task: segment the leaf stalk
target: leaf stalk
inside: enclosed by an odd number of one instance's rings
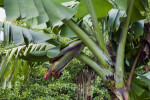
[[[103,51],[108,55],[109,55],[108,51],[104,42],[103,35],[102,36],[102,31],[99,25],[95,11],[92,3],[92,0],[86,0],[87,5],[90,13],[93,24],[93,26],[95,30],[95,35],[98,43]]]
[[[127,35],[128,27],[130,20],[132,10],[133,6],[135,0],[130,0],[128,4],[127,15],[125,22],[124,22],[121,30],[121,34],[118,47],[117,52],[116,67],[116,75],[115,73],[116,85],[115,83],[116,88],[121,88],[125,85],[124,82],[124,58],[125,50],[125,46]]]

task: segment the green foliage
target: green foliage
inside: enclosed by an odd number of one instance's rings
[[[93,0],[93,4],[95,12],[98,18],[100,17],[104,17],[108,12],[109,10],[113,8],[113,6],[106,0]],[[84,16],[88,14],[89,14],[88,8],[86,4],[86,0],[81,0],[78,10],[77,15],[76,13],[75,17],[79,18]]]
[[[6,14],[9,16],[6,16],[6,19],[9,20],[13,20],[19,18],[19,17],[24,18],[30,19],[31,18],[37,18],[39,24],[40,24],[48,22],[48,25],[53,25],[62,20],[63,19],[67,18],[71,18],[75,13],[76,12],[72,9],[70,9],[66,7],[61,5],[61,4],[54,2],[51,0],[50,1],[44,0],[27,0],[23,2],[23,1],[12,0],[12,1],[5,0],[5,6]],[[52,7],[52,9],[50,8],[49,10],[49,7]],[[56,13],[53,13],[54,12]],[[13,15],[14,14],[16,15]]]
[[[60,39],[61,36],[71,38],[67,40],[71,41],[70,43],[74,43],[77,39],[74,42],[73,38],[80,38],[84,45],[90,49],[92,53],[91,55],[86,55],[82,53],[78,57],[82,58],[81,60],[87,64],[97,72],[104,82],[103,86],[104,85],[112,91],[119,92],[121,94],[127,94],[128,91],[124,90],[125,88],[125,78],[128,78],[128,73],[131,69],[136,55],[137,55],[140,45],[144,45],[144,48],[142,52],[141,56],[145,56],[142,59],[146,65],[147,64],[146,60],[148,59],[150,50],[149,29],[150,25],[144,25],[145,14],[148,8],[148,0],[125,0],[122,3],[118,0],[92,0],[92,2],[86,3],[86,0],[77,0],[80,2],[73,1],[75,3],[71,4],[65,4],[64,2],[72,1],[72,0],[48,0],[2,0],[0,2],[0,6],[3,6],[3,1],[4,1],[4,7],[6,11],[6,20],[23,19],[29,25],[25,26],[30,29],[34,27],[39,28],[44,30],[36,30],[46,33],[50,36],[43,35],[28,29],[21,28],[17,26],[12,25],[5,23],[0,23],[0,31],[4,29],[4,44],[15,43],[16,46],[21,45],[24,41],[28,47],[22,46],[16,47],[1,53],[0,56],[0,60],[2,61],[0,71],[0,76],[1,88],[10,87],[15,84],[17,90],[13,90],[7,89],[1,92],[0,92],[3,96],[3,99],[20,99],[26,99],[33,98],[38,100],[54,98],[55,99],[75,99],[75,92],[77,88],[73,82],[73,78],[77,75],[73,73],[77,72],[81,67],[77,68],[77,64],[71,66],[64,70],[62,77],[53,81],[52,81],[51,77],[49,80],[43,80],[43,74],[49,66],[51,68],[45,73],[49,72],[49,74],[54,76],[56,72],[60,73],[73,58],[82,51],[76,52],[76,48],[67,49],[66,51],[62,48],[69,48],[69,43],[65,43],[61,42]],[[149,94],[149,78],[142,73],[134,76],[131,87],[130,95],[133,100],[138,98],[147,98]],[[110,99],[110,95],[102,96],[108,93],[105,89],[99,90],[98,84],[90,91],[88,95],[92,96],[96,99],[102,99],[101,97],[108,99]],[[108,37],[110,44],[108,47],[108,51],[107,53],[106,45],[103,41],[103,35]],[[32,41],[35,43],[46,41],[40,45],[28,45]],[[137,65],[139,69],[143,62],[139,61]],[[53,44],[55,48],[50,49],[48,44]],[[45,68],[41,68],[41,65],[44,60],[46,62],[42,65],[47,67]],[[119,95],[115,95],[119,98],[123,98],[125,96]],[[141,43],[141,36],[146,44]],[[90,13],[90,17],[86,19],[86,15]],[[52,66],[47,62],[50,58],[50,64],[52,61]],[[120,90],[126,91],[125,93],[121,93]],[[95,18],[92,11],[96,13]],[[53,34],[56,38],[51,38]],[[25,59],[20,61],[20,58]],[[46,27],[49,29],[42,29]],[[100,28],[99,25],[103,25]],[[37,62],[31,62],[33,61],[39,61]],[[99,80],[98,83],[102,83]],[[39,69],[38,76],[37,73]],[[115,74],[113,73],[115,69]],[[17,80],[16,85],[15,80]],[[27,82],[28,84],[24,86]],[[34,85],[30,83],[35,83]],[[81,90],[83,95],[83,90]],[[6,96],[5,94],[10,95]],[[66,24],[67,26],[63,25]],[[25,90],[26,92],[22,91]],[[95,93],[97,96],[96,98]]]
[[[12,43],[12,41],[16,42],[15,43],[15,46],[17,46],[23,43],[24,42],[27,44],[25,45],[30,45],[28,44],[32,41],[35,43],[39,43],[45,41],[49,39],[50,39],[52,38],[42,34],[40,34],[37,32],[24,28],[12,25],[6,23],[5,22],[3,26],[3,22],[0,22],[1,25],[0,25],[0,29],[1,31],[1,26],[4,28],[4,45],[11,43]],[[12,39],[13,37],[13,40]]]
[[[22,76],[21,72],[20,74],[17,78],[17,80],[14,86],[14,88],[10,89],[9,88],[3,89],[0,86],[0,95],[1,95],[0,99],[26,99],[33,100],[31,99],[42,100],[52,99],[57,100],[66,100],[75,99],[76,97],[77,86],[76,85],[74,82],[77,74],[81,69],[83,65],[81,62],[76,59],[74,59],[74,62],[73,60],[68,68],[67,66],[67,69],[63,71],[62,76],[58,79],[49,78],[48,80],[44,80],[44,78],[43,73],[48,69],[46,68],[50,66],[45,64],[42,65],[32,66],[31,69],[29,76],[29,77]],[[91,95],[95,94],[94,95],[95,100],[97,100],[97,98],[110,98],[108,94],[108,93],[104,87],[103,88],[99,87],[103,84],[100,83],[102,82],[100,78],[98,76],[96,82],[95,86],[92,86],[92,90],[90,93]],[[24,81],[25,78],[27,78],[27,82]]]

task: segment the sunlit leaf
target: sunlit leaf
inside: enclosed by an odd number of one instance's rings
[[[94,9],[97,17],[99,18],[100,17],[104,17],[108,12],[108,11],[112,10],[110,9],[114,7],[106,0],[92,0],[93,2]],[[75,17],[79,18],[84,16],[88,14],[89,14],[88,8],[86,4],[86,1],[85,0],[81,0],[80,5],[79,4],[77,15],[76,13]]]
[[[136,21],[141,20],[146,18],[143,16],[142,15],[138,9],[134,6],[132,10],[130,21]]]
[[[71,38],[74,37],[78,37],[76,35],[68,26],[64,25],[63,24],[62,29],[60,35],[60,36],[65,37]]]

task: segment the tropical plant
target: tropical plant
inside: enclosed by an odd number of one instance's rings
[[[149,98],[149,92],[150,88],[149,81],[149,73],[143,74],[134,74],[135,66],[139,67],[143,64],[148,72],[149,68],[147,63],[149,56],[149,52],[150,42],[149,38],[150,34],[150,25],[147,21],[145,24],[145,16],[148,9],[148,0],[126,0],[122,1],[116,0],[83,0],[79,1],[69,0],[1,0],[0,5],[5,8],[6,12],[6,20],[10,21],[16,19],[25,19],[33,22],[39,24],[46,24],[49,29],[43,30],[43,32],[48,33],[55,33],[58,37],[62,36],[70,38],[72,41],[65,43],[60,42],[57,38],[55,39],[48,35],[43,35],[28,29],[23,28],[5,23],[0,23],[0,30],[3,29],[4,31],[4,45],[8,45],[14,41],[16,46],[21,45],[24,41],[30,50],[29,42],[33,41],[35,43],[44,42],[45,45],[52,44],[56,47],[47,49],[44,47],[34,47],[34,52],[31,48],[31,52],[25,52],[24,46],[20,46],[15,48],[10,51],[4,52],[0,71],[0,79],[2,84],[6,85],[6,83],[12,84],[15,82],[15,78],[22,63],[16,63],[19,58],[29,61],[37,61],[41,62],[48,61],[52,64],[45,74],[44,78],[46,79],[50,76],[57,77],[61,76],[61,72],[70,62],[75,57],[89,66],[100,76],[103,81],[105,85],[115,96],[112,95],[112,98],[117,98],[121,100],[126,100],[131,99],[135,100],[140,98],[147,99]],[[82,51],[86,46],[91,51],[93,55],[87,55]],[[22,69],[26,75],[27,73],[28,66],[24,67],[27,64],[23,64]],[[108,40],[104,42],[104,36]],[[73,2],[70,4],[63,2]],[[141,60],[138,62],[139,57]],[[11,58],[14,57],[15,59]]]

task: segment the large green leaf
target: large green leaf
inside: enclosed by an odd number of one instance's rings
[[[47,57],[52,58],[53,58],[59,55],[60,51],[60,48],[58,47],[54,47],[56,48],[53,48],[49,50],[48,49],[46,53]]]
[[[49,25],[53,25],[59,22],[63,19],[72,17],[75,13],[76,12],[72,9],[70,9],[57,3],[53,2],[50,0],[44,0],[42,1],[46,11],[49,17],[49,22],[48,23]]]
[[[149,8],[149,4],[148,1],[150,0],[139,0],[141,4],[144,4],[142,5],[146,8]]]
[[[142,15],[138,9],[134,6],[132,10],[130,21],[136,21],[141,20],[146,18],[143,16]]]
[[[150,90],[150,85],[149,82],[150,84],[150,79],[149,79],[145,76],[140,76],[141,80],[146,84],[149,90]]]
[[[114,7],[106,0],[92,0],[93,2],[94,9],[97,17],[100,18],[98,17],[103,17]],[[80,2],[79,8],[78,6],[78,11],[75,17],[79,18],[84,16],[88,14],[89,14],[88,8],[86,4],[86,2],[87,1],[83,0]]]
[[[7,19],[6,17],[7,20],[12,20],[20,18],[24,18],[28,19],[33,18],[37,18],[38,20],[38,24],[40,24],[48,22],[49,25],[53,25],[59,22],[63,19],[67,18],[71,18],[76,12],[75,10],[64,6],[51,0],[18,0],[20,1],[16,0],[5,0],[5,7]]]
[[[26,16],[25,7],[24,0],[18,0],[18,7],[19,5],[20,14],[21,18],[25,18]],[[16,19],[16,18],[15,17],[15,19]]]
[[[65,17],[65,18],[69,19],[76,13],[76,9],[72,9],[64,6],[57,3],[54,3],[61,12],[63,14],[60,15],[59,13],[59,17],[60,16],[64,15]]]
[[[11,29],[11,34],[13,35],[13,39],[14,41],[16,46],[17,46],[23,43],[24,41],[23,34],[22,33],[22,29],[19,27],[13,26],[12,24]]]
[[[127,9],[128,1],[130,0],[125,0],[119,1],[121,0],[115,0],[115,2],[118,6],[119,8],[126,11]]]
[[[144,5],[140,2],[141,0],[135,0],[134,6],[140,11],[145,11],[145,9]],[[142,1],[146,1],[147,0],[142,0]]]
[[[141,11],[145,11],[145,6],[143,5],[147,3],[144,3],[148,1],[146,0],[135,0],[134,6],[132,10],[131,17],[130,21],[136,21],[141,20],[146,18],[143,16],[142,15],[140,12]],[[120,0],[115,0],[115,2],[119,8],[120,9],[126,11],[127,11],[127,7],[128,3],[129,0],[124,0],[120,2]]]
[[[132,89],[135,93],[135,94],[139,96],[142,95],[142,94],[145,90],[139,86],[137,85],[133,82],[132,83],[131,87]]]
[[[135,7],[141,11],[145,11],[145,8],[148,8],[148,0],[135,0],[134,5]],[[127,9],[128,1],[130,0],[124,0],[120,2],[120,0],[115,0],[115,2],[119,8],[120,9],[124,10],[125,12]]]
[[[39,16],[39,12],[38,12],[37,8],[36,8],[34,3],[33,0],[24,0],[25,9],[24,7],[26,15],[26,18],[30,18],[37,17]],[[6,12],[7,12],[7,11],[6,10]]]
[[[68,26],[64,25],[63,24],[62,29],[60,35],[60,36],[65,37],[71,38],[74,37],[78,37],[76,35]]]
[[[8,39],[10,43],[11,41],[12,36],[11,38],[12,35],[13,37],[14,42],[15,40],[15,45],[17,46],[23,43],[24,41],[28,46],[29,42],[33,41],[35,43],[39,43],[50,39],[52,38],[43,34],[39,34],[39,33],[28,29],[16,26],[5,23],[4,24],[4,44],[5,46],[8,42]]]
[[[37,32],[30,30],[29,31],[32,37],[34,43],[39,43],[45,41],[49,39],[51,39],[51,37],[41,34],[40,34]]]
[[[144,22],[146,21],[142,20],[139,20],[141,21],[138,21],[134,23],[133,22],[133,26],[131,28],[132,33],[134,34],[135,38],[137,38],[143,34],[144,30]]]
[[[13,20],[20,17],[20,13],[18,4],[18,0],[4,0],[4,4],[6,12],[6,16],[7,14],[6,18],[8,21]]]
[[[45,23],[48,22],[49,19],[47,14],[45,10],[41,0],[34,0],[36,6],[39,12],[39,16],[37,17],[38,23],[39,24]]]

